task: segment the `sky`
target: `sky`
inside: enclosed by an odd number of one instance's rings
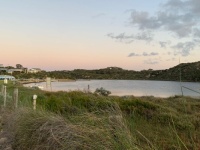
[[[145,0],[41,0],[0,0],[0,64],[7,66],[14,66],[21,63],[24,67],[33,68],[40,68],[44,70],[62,70],[85,69],[97,69],[109,67],[118,67],[131,70],[160,69],[167,69],[182,63],[200,61],[200,8],[200,0],[153,0],[149,1]]]

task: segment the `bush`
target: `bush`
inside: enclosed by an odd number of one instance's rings
[[[99,95],[108,96],[110,93],[111,95],[111,92],[107,90],[105,90],[102,86],[101,88],[97,88],[95,91],[95,93]]]

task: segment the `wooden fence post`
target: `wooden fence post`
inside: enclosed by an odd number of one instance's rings
[[[4,92],[4,85],[2,85],[1,89],[1,93],[3,96]]]
[[[90,91],[90,85],[88,85],[88,94]]]
[[[18,106],[18,88],[15,88],[13,93],[13,97],[15,108],[19,107]]]
[[[36,103],[37,95],[33,95],[33,109],[36,110]]]
[[[7,93],[6,90],[6,86],[4,86],[4,107],[6,107],[6,97]]]

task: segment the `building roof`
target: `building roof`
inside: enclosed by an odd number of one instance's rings
[[[13,80],[16,78],[14,76],[6,75],[0,75],[0,80],[6,79]]]

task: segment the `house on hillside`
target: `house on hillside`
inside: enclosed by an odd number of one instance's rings
[[[28,73],[37,73],[43,71],[39,68],[33,68],[29,70],[28,69]]]
[[[23,69],[18,69],[14,68],[12,69],[8,69],[7,72],[8,73],[12,74],[14,72],[19,72],[19,73],[23,72]]]
[[[28,73],[28,68],[24,68],[22,65],[18,64],[16,66],[16,68],[15,68],[11,66],[4,67],[3,64],[0,64],[0,71],[2,72],[6,72],[10,74],[13,74],[14,72],[19,73]]]
[[[0,68],[0,71],[8,72],[6,71],[9,69],[5,68]]]

